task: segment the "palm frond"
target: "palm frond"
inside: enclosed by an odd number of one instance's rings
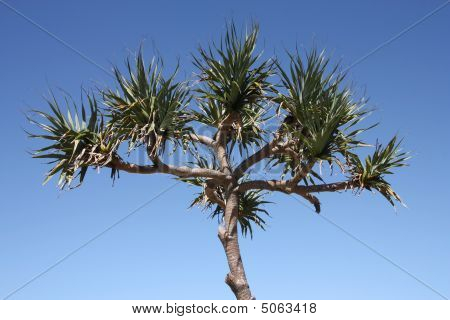
[[[369,128],[355,128],[369,112],[364,109],[366,99],[359,99],[355,100],[352,91],[344,86],[345,75],[339,71],[339,63],[330,68],[330,60],[324,56],[324,52],[319,53],[314,49],[303,58],[299,53],[290,56],[290,66],[289,73],[285,71],[278,65],[282,79],[282,83],[288,94],[280,94],[276,100],[279,104],[279,108],[287,113],[284,132],[288,140],[293,141],[293,148],[307,160],[327,160],[330,164],[334,162],[341,165],[338,155],[346,157],[347,153],[356,147],[365,145],[357,136]]]
[[[397,142],[397,138],[395,135],[384,148],[381,144],[377,144],[374,153],[365,158],[364,165],[359,157],[353,154],[351,155],[350,159],[352,166],[352,178],[361,189],[376,190],[388,200],[390,204],[394,205],[394,199],[402,203],[400,196],[394,191],[389,183],[385,180],[385,176],[388,175],[393,174],[392,169],[399,167],[407,166],[407,160],[410,159],[409,154],[400,150],[401,141]]]
[[[257,105],[266,99],[265,93],[271,86],[267,79],[273,72],[273,63],[269,61],[264,61],[258,64],[261,54],[254,54],[259,30],[258,25],[253,25],[249,33],[244,36],[238,34],[235,26],[232,22],[228,27],[224,38],[220,41],[219,45],[214,45],[205,49],[199,47],[199,57],[194,57],[194,63],[200,71],[200,82],[206,86],[197,90],[203,99],[213,100],[223,105],[227,113],[235,111],[240,112],[245,108],[256,104]]]
[[[241,229],[242,234],[245,236],[249,233],[251,238],[253,238],[253,224],[265,231],[266,222],[263,218],[263,216],[270,216],[267,210],[263,209],[263,205],[272,203],[264,200],[265,193],[260,190],[250,190],[241,195],[239,200],[239,214],[238,219]]]
[[[162,63],[154,59],[147,68],[145,65],[141,50],[136,57],[134,68],[128,58],[127,63],[127,74],[122,74],[120,70],[116,67],[114,71],[119,90],[115,91],[109,89],[103,91],[103,97],[107,110],[107,115],[110,119],[109,125],[119,136],[124,141],[129,141],[129,151],[141,145],[145,145],[153,154],[164,151],[165,142],[170,141],[177,143],[184,135],[192,130],[187,124],[191,119],[186,109],[189,102],[189,91],[184,84],[175,82],[177,70],[166,79],[162,73]]]
[[[274,63],[270,60],[260,62],[262,53],[255,53],[256,44],[259,30],[258,25],[253,25],[250,30],[245,36],[237,32],[235,25],[231,23],[227,28],[227,32],[220,42],[205,49],[200,47],[198,56],[194,56],[194,64],[200,70],[199,79],[200,84],[197,90],[200,112],[193,112],[197,121],[217,128],[227,116],[232,113],[237,114],[231,130],[230,139],[236,143],[240,144],[239,151],[248,150],[251,144],[261,141],[258,134],[262,132],[260,125],[264,120],[266,105],[271,97],[267,94],[272,90],[272,86],[268,79],[274,72]]]
[[[51,114],[42,111],[32,110],[34,114],[40,117],[43,121],[39,121],[29,117],[30,122],[39,127],[44,133],[38,134],[29,133],[29,137],[42,139],[50,142],[50,144],[34,152],[33,157],[36,158],[51,159],[50,163],[54,164],[54,167],[48,172],[44,184],[59,172],[59,180],[58,185],[62,188],[70,186],[75,177],[79,179],[80,185],[83,181],[89,166],[100,167],[107,165],[112,160],[120,142],[115,139],[113,135],[108,133],[104,126],[103,117],[99,111],[95,97],[90,94],[86,94],[86,98],[90,113],[87,115],[85,105],[86,101],[82,102],[80,115],[79,108],[68,98],[65,99],[67,114],[63,114],[60,107],[53,93],[51,99],[46,99],[51,110]]]

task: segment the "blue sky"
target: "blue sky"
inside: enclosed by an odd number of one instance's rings
[[[450,297],[450,235],[449,172],[445,165],[450,155],[448,147],[450,107],[450,41],[450,5],[351,69],[350,78],[358,88],[365,89],[376,112],[371,118],[382,123],[366,138],[373,143],[378,136],[383,142],[396,133],[405,138],[405,149],[412,150],[411,166],[398,172],[390,181],[409,206],[394,211],[382,197],[366,192],[356,197],[351,194],[327,194],[320,197],[323,204],[322,214],[444,295]],[[54,180],[45,186],[41,185],[47,167],[26,153],[35,146],[21,130],[29,127],[22,113],[32,107],[45,108],[42,96],[50,88],[62,88],[78,97],[81,86],[110,83],[107,74],[0,3],[0,32],[2,51],[0,82],[2,89],[0,128],[2,142],[0,200],[0,296],[4,297],[109,226],[172,185],[174,180],[166,176],[134,176],[123,174],[113,187],[108,172],[91,172],[82,188],[66,192],[58,191]],[[285,59],[284,49],[315,44],[326,48],[348,66],[440,5],[443,1],[227,1],[132,1],[34,2],[9,0],[9,4],[106,69],[113,63],[119,64],[142,43],[149,59],[156,48],[170,70],[179,59],[186,78],[194,71],[190,55],[196,48],[223,33],[226,21],[233,18],[239,25],[253,20],[261,23],[260,47]],[[179,184],[15,294],[11,299],[228,299],[234,297],[223,281],[228,267],[217,235],[217,224],[198,209],[187,209],[194,189]],[[440,299],[438,295],[309,210],[290,196],[275,194],[269,198],[277,203],[267,206],[272,215],[267,232],[257,232],[254,238],[241,240],[243,258],[252,290],[258,299]]]

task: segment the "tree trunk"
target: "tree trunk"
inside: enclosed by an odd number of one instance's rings
[[[218,236],[221,241],[225,251],[230,271],[226,276],[225,281],[229,286],[238,300],[247,300],[254,299],[251,293],[247,280],[239,248],[238,235],[237,221],[239,209],[239,194],[233,191],[228,197],[225,210],[224,219],[224,223],[219,228]]]

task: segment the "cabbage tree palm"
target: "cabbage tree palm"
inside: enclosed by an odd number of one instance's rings
[[[79,106],[68,97],[61,102],[54,96],[47,100],[49,108],[35,111],[28,119],[40,129],[35,133],[29,133],[31,137],[45,140],[49,143],[36,151],[33,157],[49,159],[52,166],[46,177],[46,181],[54,176],[59,176],[58,184],[61,188],[78,186],[84,181],[89,168],[110,168],[112,178],[118,177],[119,172],[139,174],[168,174],[199,189],[191,205],[200,205],[219,221],[218,236],[223,246],[229,267],[225,281],[238,299],[254,299],[247,280],[239,247],[239,234],[253,236],[254,227],[264,228],[267,214],[265,194],[279,192],[300,197],[309,202],[320,212],[319,194],[323,192],[347,191],[357,193],[366,189],[378,192],[393,205],[402,201],[386,179],[396,167],[404,166],[408,156],[400,148],[400,142],[395,136],[386,144],[371,145],[361,140],[361,134],[374,126],[362,126],[361,122],[368,114],[365,99],[355,95],[338,63],[333,65],[324,53],[313,49],[308,52],[295,51],[286,54],[287,66],[283,66],[276,58],[264,59],[262,53],[256,52],[258,28],[255,24],[246,34],[237,31],[231,23],[221,41],[202,48],[192,56],[197,73],[192,81],[179,82],[177,72],[166,74],[160,59],[145,64],[142,52],[128,60],[124,69],[114,68],[116,86],[86,91]],[[129,154],[137,150],[144,151],[147,158],[143,163],[130,162]],[[175,163],[173,153],[178,151],[187,156],[184,164]],[[358,150],[373,146],[373,152],[366,152],[363,158]],[[335,168],[341,178],[326,173],[328,168]],[[210,135],[201,134],[209,127]]]

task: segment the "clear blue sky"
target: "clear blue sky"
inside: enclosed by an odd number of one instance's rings
[[[448,149],[450,106],[450,5],[440,12],[351,69],[350,78],[361,88],[366,89],[376,110],[372,120],[382,122],[367,138],[373,142],[378,136],[383,142],[396,133],[406,138],[405,148],[412,151],[411,165],[390,180],[409,206],[395,212],[382,197],[366,192],[356,198],[351,194],[322,195],[323,215],[380,252],[446,296],[450,296],[450,222]],[[83,187],[69,192],[59,192],[54,181],[43,187],[41,183],[47,167],[26,154],[34,146],[21,129],[28,126],[22,112],[32,107],[45,107],[42,98],[47,89],[61,87],[78,97],[81,85],[89,86],[110,81],[104,72],[0,4],[1,57],[0,62],[1,107],[0,130],[2,140],[0,185],[0,297],[3,297],[172,184],[174,180],[166,176],[134,176],[123,174],[113,187],[106,170],[100,174],[90,173]],[[226,21],[232,18],[239,24],[255,20],[261,25],[260,48],[283,55],[284,48],[293,48],[296,43],[308,47],[313,43],[328,48],[348,66],[441,4],[442,0],[416,1],[167,1],[41,1],[37,2],[8,0],[11,5],[105,68],[121,61],[143,41],[148,58],[157,47],[170,69],[178,58],[187,77],[193,70],[190,55],[197,46],[222,34]],[[14,295],[12,299],[226,299],[234,297],[223,281],[228,267],[216,233],[217,224],[197,209],[187,209],[193,190],[184,185],[177,185],[134,215]],[[436,299],[440,297],[301,205],[292,197],[276,194],[269,199],[278,203],[268,207],[272,215],[267,232],[257,232],[253,240],[242,240],[242,254],[252,289],[258,299]]]

